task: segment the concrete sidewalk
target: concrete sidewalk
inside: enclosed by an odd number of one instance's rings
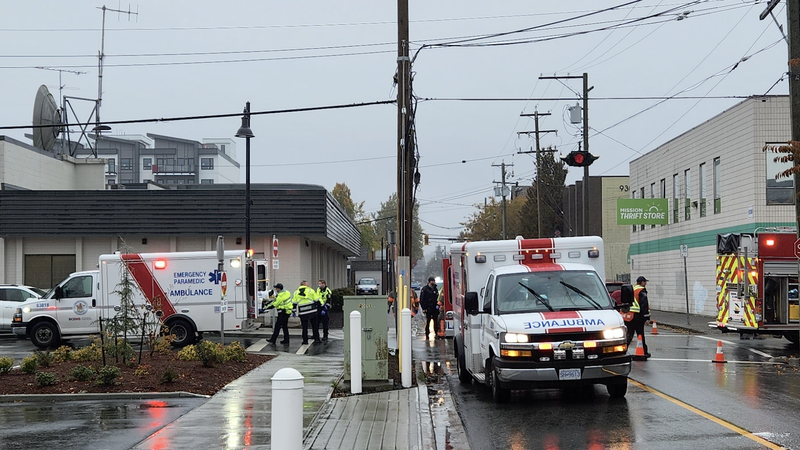
[[[709,323],[717,321],[715,316],[708,316],[693,314],[688,315],[684,312],[671,312],[655,310],[651,310],[651,319],[655,321],[658,325],[665,325],[691,332],[710,334],[716,333],[721,334],[719,329],[710,327]]]

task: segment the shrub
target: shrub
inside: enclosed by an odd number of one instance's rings
[[[160,378],[160,382],[161,384],[170,383],[174,381],[178,378],[178,374],[177,373],[173,368],[169,367],[167,367],[165,371],[163,373]]]
[[[199,359],[196,349],[195,345],[189,345],[179,350],[177,356],[179,360],[188,361],[193,361]]]
[[[4,357],[0,357],[0,373],[3,374],[10,372],[13,367],[14,362],[13,358],[6,356],[2,356]]]
[[[38,360],[36,356],[32,354],[27,356],[22,360],[21,365],[21,369],[24,373],[29,374],[34,374],[38,368]]]
[[[71,354],[73,350],[70,346],[62,345],[53,352],[53,362],[58,363],[66,362],[71,360]]]
[[[41,387],[45,386],[49,386],[55,384],[58,380],[57,376],[53,373],[49,372],[36,372],[35,377],[35,381],[37,386]]]
[[[226,361],[226,355],[224,349],[221,344],[214,343],[210,341],[204,340],[195,345],[195,350],[199,359],[204,367],[211,367],[215,363],[221,363]]]
[[[81,365],[77,365],[69,371],[69,378],[79,381],[87,381],[95,377],[95,371],[90,367]]]
[[[333,289],[331,297],[329,299],[331,306],[331,311],[343,311],[343,297],[348,296],[355,295],[354,288],[350,287],[343,287],[341,288]]]
[[[235,341],[228,345],[225,349],[225,354],[226,360],[229,360],[239,362],[246,362],[246,352],[245,350],[239,341]]]
[[[171,345],[174,339],[174,335],[163,335],[155,337],[153,344],[153,350],[161,354],[167,354],[171,353]]]
[[[98,370],[98,377],[97,384],[104,385],[110,385],[115,383],[114,380],[122,375],[119,367],[107,365]]]
[[[49,351],[37,351],[33,353],[37,360],[39,367],[49,367],[52,363],[54,359],[53,354]]]
[[[151,367],[151,366],[146,364],[142,364],[137,367],[134,371],[134,375],[135,375],[139,377],[143,377],[149,375]]]
[[[136,353],[131,344],[126,340],[119,340],[115,343],[113,338],[111,338],[106,341],[105,349],[108,357],[115,358],[119,358],[123,360],[128,360],[132,358]]]
[[[73,350],[70,354],[72,360],[75,361],[85,362],[98,361],[102,359],[102,354],[101,349],[94,341],[91,345],[75,350]]]

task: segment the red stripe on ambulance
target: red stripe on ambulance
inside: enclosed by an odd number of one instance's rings
[[[129,272],[139,286],[145,297],[154,309],[159,309],[163,312],[162,321],[176,313],[174,306],[171,303],[167,294],[163,289],[155,278],[153,273],[146,263],[139,254],[122,254],[121,257],[126,262]]]

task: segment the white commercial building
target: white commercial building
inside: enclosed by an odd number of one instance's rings
[[[647,286],[651,307],[657,310],[686,312],[688,283],[688,312],[712,317],[716,315],[716,235],[723,233],[751,233],[760,227],[795,227],[794,184],[791,178],[774,179],[776,174],[790,167],[790,163],[781,164],[773,161],[775,154],[763,150],[766,144],[787,143],[790,138],[790,105],[788,96],[766,96],[749,98],[631,162],[630,167],[630,187],[634,198],[668,198],[670,207],[668,225],[631,225],[630,255],[632,280],[644,275],[649,281]],[[682,244],[688,247],[685,270],[680,248]]]

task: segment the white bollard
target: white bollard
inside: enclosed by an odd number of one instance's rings
[[[353,310],[350,314],[350,356],[351,394],[360,394],[362,391],[362,362],[361,313]]]
[[[295,368],[282,368],[271,379],[272,383],[271,418],[271,449],[302,450],[303,422],[303,398],[304,378]]]
[[[411,387],[412,378],[411,373],[412,368],[411,359],[412,354],[411,331],[411,312],[409,308],[403,308],[401,312],[402,322],[402,349],[400,365],[402,386],[405,388]]]

